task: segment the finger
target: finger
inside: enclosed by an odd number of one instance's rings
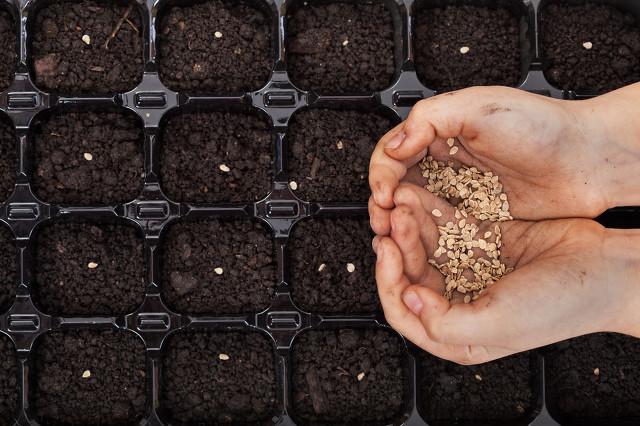
[[[370,162],[369,171],[369,183],[375,203],[383,208],[389,209],[393,207],[393,194],[400,181],[407,173],[407,167],[401,162],[393,159],[385,154],[381,140],[375,148]]]
[[[370,219],[370,225],[374,233],[382,236],[389,235],[391,231],[391,227],[390,220],[391,211],[383,208],[377,205],[372,197],[369,197],[368,208]]]
[[[416,283],[423,282],[427,274],[427,254],[422,240],[420,234],[420,230],[412,208],[405,205],[399,205],[391,211],[391,236],[398,247],[401,253],[403,259],[404,271],[410,282]],[[419,214],[419,211],[414,212]]]

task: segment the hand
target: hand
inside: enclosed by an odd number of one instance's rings
[[[477,87],[448,93],[419,102],[412,110],[407,120],[386,134],[377,145],[370,163],[369,180],[373,195],[369,203],[370,211],[378,210],[380,221],[371,223],[374,230],[379,235],[389,234],[389,213],[393,205],[393,193],[401,182],[425,183],[415,164],[428,154],[444,162],[450,159],[485,171],[490,170],[499,176],[509,199],[512,214],[515,218],[533,220],[563,217],[594,217],[609,208],[624,202],[640,202],[640,185],[635,177],[640,160],[640,131],[636,130],[636,140],[633,131],[617,131],[610,125],[625,113],[612,111],[617,103],[623,108],[631,108],[628,91],[640,91],[640,84],[587,101],[561,101],[505,87]],[[459,151],[451,157],[445,140],[458,136]],[[628,120],[622,128],[632,127],[633,120]]]
[[[437,226],[453,220],[454,207],[425,190],[412,184],[403,184],[395,192],[394,203],[397,207],[390,212],[390,237],[375,237],[373,244],[377,254],[376,279],[385,316],[390,325],[414,343],[434,355],[463,364],[480,363],[584,334],[602,331],[611,331],[639,335],[640,313],[640,230],[628,231],[608,230],[593,221],[585,219],[571,219],[534,222],[516,220],[500,223],[503,242],[501,260],[515,270],[490,286],[477,300],[467,304],[458,303],[459,299],[448,300],[443,297],[444,277],[426,261],[436,250],[439,235]],[[444,214],[435,218],[431,213],[436,207]]]

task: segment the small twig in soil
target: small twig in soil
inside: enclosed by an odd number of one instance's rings
[[[103,47],[108,50],[108,45],[111,39],[116,38],[115,37],[123,24],[127,19],[130,12],[131,12],[132,8],[133,5],[129,5],[111,33],[105,42]]]
[[[139,30],[138,29],[135,25],[130,19],[126,18],[125,21],[134,31],[137,34],[139,34]]]
[[[343,368],[341,367],[337,367],[337,369],[339,372],[338,376],[350,376],[350,373]]]
[[[320,381],[317,370],[313,367],[310,367],[305,374],[306,381],[308,385],[309,389],[309,394],[311,398],[314,410],[316,414],[321,414],[325,405],[326,398],[322,389]]]

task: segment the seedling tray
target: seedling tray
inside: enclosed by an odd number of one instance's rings
[[[270,75],[261,89],[244,93],[237,78],[229,86],[239,93],[220,93],[215,82],[203,82],[204,92],[184,88],[177,92],[161,82],[162,57],[158,57],[161,17],[170,6],[195,3],[150,0],[136,2],[129,17],[140,34],[142,58],[138,84],[129,92],[107,93],[82,87],[79,94],[42,90],[35,84],[33,55],[34,19],[47,1],[7,0],[4,6],[13,20],[17,61],[10,86],[0,93],[0,108],[9,119],[6,131],[15,133],[15,149],[2,147],[2,159],[16,170],[0,208],[1,231],[7,234],[0,265],[8,272],[0,319],[0,361],[8,379],[0,385],[0,407],[5,424],[138,424],[142,425],[197,424],[401,424],[413,426],[431,424],[504,424],[557,425],[562,416],[552,414],[557,401],[549,399],[549,371],[545,364],[545,351],[532,352],[472,370],[440,362],[407,343],[387,326],[377,303],[368,246],[366,194],[339,183],[340,196],[307,183],[297,166],[306,156],[291,144],[293,125],[315,122],[326,110],[330,120],[340,119],[343,110],[381,114],[385,128],[406,117],[414,103],[460,83],[432,89],[423,84],[413,64],[420,63],[414,25],[420,7],[442,7],[448,5],[503,6],[517,17],[517,88],[555,98],[576,99],[592,97],[602,89],[578,90],[556,88],[547,81],[540,33],[540,12],[548,2],[536,0],[467,1],[415,0],[385,1],[393,42],[375,47],[393,56],[382,76],[381,90],[358,93],[344,67],[340,68],[342,90],[332,94],[331,84],[323,85],[320,93],[293,85],[289,77],[290,30],[285,19],[303,0],[256,0],[250,4],[262,11],[271,25]],[[128,139],[137,133],[124,123],[113,140],[130,150],[131,155],[108,166],[140,168],[142,187],[129,196],[129,181],[112,193],[78,191],[77,197],[89,203],[47,202],[51,188],[38,182],[57,166],[41,164],[51,158],[37,142],[42,118],[86,111],[128,112],[138,124],[143,142],[139,157]],[[213,112],[225,127],[229,112],[253,114],[267,124],[249,118],[244,124],[250,141],[267,140],[267,151],[253,151],[259,144],[233,147],[247,152],[250,162],[234,179],[211,183],[221,197],[209,198],[198,178],[199,156],[218,155],[216,148],[206,148],[175,169],[194,167],[188,181],[201,188],[196,192],[166,174],[165,166],[178,154],[166,151],[162,141],[170,139],[195,141],[200,118],[183,121],[181,114]],[[55,267],[77,252],[91,252],[93,241],[105,242],[104,256],[128,275],[108,278],[109,285],[96,285],[91,275],[83,275],[80,285]],[[347,264],[347,269],[316,285],[299,265],[322,250],[332,253],[345,248],[364,247],[349,258],[326,261],[325,269]],[[612,209],[599,219],[608,226],[631,228],[640,226],[640,208]],[[248,256],[223,265],[198,263],[192,256],[222,257],[237,245],[253,247]],[[465,413],[457,420],[443,420],[441,400],[453,397]],[[355,386],[372,397],[370,414],[347,401]],[[346,362],[333,392],[321,387],[333,362]],[[340,298],[343,288],[360,285],[361,297],[351,303],[326,301],[323,295]],[[86,382],[70,379],[64,385],[48,379],[48,374],[59,375],[59,360]],[[180,298],[199,280],[210,280],[212,290],[186,301]],[[100,379],[86,365],[112,371],[109,394],[100,394]],[[66,397],[70,399],[67,409],[94,418],[84,423],[64,418]],[[640,17],[640,5],[635,1],[598,2],[619,6]],[[105,297],[105,290],[119,301],[113,306],[92,305],[92,298]],[[366,286],[350,281],[349,271],[368,271]],[[492,401],[484,402],[482,380],[499,379],[492,385]],[[366,178],[357,174],[363,160],[354,157],[352,178],[366,186]],[[253,174],[265,184],[265,190],[246,185],[246,175]],[[175,225],[188,227],[188,237],[171,236]],[[135,67],[117,68],[135,82]],[[500,373],[515,374],[513,383],[500,381]],[[303,43],[290,50],[303,55],[310,49]],[[216,271],[205,278],[191,276],[207,268]],[[67,290],[48,292],[39,286],[58,285]],[[314,76],[295,73],[298,80],[314,82]],[[601,420],[608,425],[626,423],[618,418]],[[198,134],[198,140],[218,137],[214,133]],[[243,364],[223,364],[236,355]],[[502,413],[499,402],[505,401],[512,409]],[[476,407],[492,408],[498,400],[494,415]],[[173,119],[182,130],[169,131]],[[87,274],[102,266],[87,264]],[[197,371],[216,372],[208,379]],[[221,136],[237,131],[224,127]],[[320,115],[302,118],[302,111]],[[502,392],[513,385],[521,391]],[[327,138],[317,133],[317,145]],[[115,231],[115,224],[132,231]],[[60,238],[55,229],[68,231]],[[578,424],[598,423],[591,418]]]

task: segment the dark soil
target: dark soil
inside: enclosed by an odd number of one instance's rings
[[[312,331],[304,333],[297,338],[293,347],[293,383],[292,387],[294,411],[293,416],[308,425],[333,424],[365,424],[370,426],[387,424],[401,420],[407,372],[404,366],[404,347],[400,338],[390,332],[379,330],[363,330],[346,329],[333,331]],[[364,373],[362,379],[358,380],[359,373]]]
[[[448,91],[472,86],[495,85],[516,86],[522,75],[518,19],[505,8],[492,8],[463,5],[440,8],[427,8],[423,3],[417,10],[415,21],[415,63],[418,76],[427,86],[435,90]],[[469,51],[465,55],[460,52],[461,47],[468,47]]]
[[[36,194],[45,201],[53,203],[94,204],[111,204],[128,202],[136,198],[142,190],[144,165],[143,148],[144,138],[136,116],[131,113],[101,112],[59,112],[36,125],[33,133],[36,171],[33,177],[33,187]],[[86,152],[92,157],[85,157]]]
[[[61,92],[67,94],[101,94],[130,91],[141,81],[143,73],[143,30],[138,8],[133,1],[122,2],[84,1],[70,1],[50,2],[36,14],[33,30],[32,55],[36,84],[46,91]],[[106,49],[105,44],[127,10],[128,5],[132,5],[128,17],[135,29],[127,22],[120,26],[114,38],[110,39]],[[81,38],[88,34],[91,44],[86,44]]]
[[[4,9],[0,9],[0,43],[3,47],[0,51],[0,90],[6,90],[13,81],[16,68],[17,58],[17,51],[18,47],[16,33],[16,23],[11,14]]]
[[[527,419],[536,405],[537,395],[534,387],[535,373],[532,371],[528,352],[484,364],[472,366],[464,366],[443,360],[422,352],[418,359],[421,372],[418,385],[419,409],[430,424],[449,425],[455,422],[467,422],[472,425],[485,421],[498,422],[495,424],[506,424],[510,421]]]
[[[276,283],[276,262],[273,244],[267,231],[260,223],[244,220],[235,221],[210,221],[178,223],[170,227],[165,239],[163,254],[163,296],[168,305],[177,312],[193,313],[232,314],[261,311],[269,305]],[[216,268],[222,268],[222,274],[215,273]]]
[[[0,310],[4,311],[13,303],[16,293],[16,289],[18,285],[16,271],[17,251],[11,231],[3,225],[0,228]]]
[[[582,5],[550,4],[541,11],[541,42],[546,68],[545,74],[551,83],[563,89],[588,90],[599,92],[606,92],[640,80],[640,25],[632,14],[623,12],[610,5],[589,3]],[[583,47],[584,42],[591,42],[593,47],[588,50]]]
[[[131,313],[142,303],[145,291],[143,241],[132,226],[91,223],[57,223],[43,228],[39,233],[36,240],[34,301],[45,313],[60,315],[117,315]],[[98,265],[93,269],[88,266],[92,262]]]
[[[331,313],[369,313],[377,311],[379,306],[374,270],[376,259],[371,246],[373,235],[367,218],[343,218],[339,219],[314,219],[302,221],[295,226],[290,243],[289,251],[291,255],[291,278],[294,302],[302,309],[314,312]],[[355,266],[355,270],[351,273],[346,269],[349,262]]]
[[[4,117],[0,117],[0,201],[6,200],[13,192],[16,180],[17,154],[16,135],[13,127],[9,120]]]
[[[255,333],[220,333],[188,331],[174,335],[169,340],[164,352],[161,398],[161,405],[175,424],[188,423],[192,425],[234,424],[241,425],[265,424],[276,413],[275,378],[275,371],[273,350],[268,339],[262,335]],[[221,354],[229,356],[227,360],[220,359]]]
[[[594,421],[605,426],[624,419],[633,419],[633,424],[640,422],[640,402],[637,397],[640,392],[640,343],[637,338],[621,335],[600,333],[568,340],[553,346],[547,358],[547,397],[550,411],[566,424],[583,425],[588,417],[590,424]],[[594,373],[595,368],[599,368],[599,376]]]
[[[7,336],[3,335],[0,338],[0,426],[6,426],[13,425],[13,420],[18,410],[18,397],[19,393],[18,382],[18,369],[15,350],[13,344]]]
[[[37,420],[49,426],[114,426],[137,425],[145,413],[146,398],[145,393],[146,379],[145,349],[143,342],[132,333],[124,331],[70,330],[62,332],[54,332],[43,336],[35,352],[35,371],[33,375],[32,404]],[[88,369],[90,376],[86,378],[82,376]]]
[[[272,24],[270,17],[247,2],[227,0],[210,0],[184,6],[173,6],[160,16],[158,27],[158,60],[160,77],[166,86],[175,91],[230,93],[239,93],[260,89],[269,79],[273,65],[274,53],[271,42]]]
[[[274,149],[269,125],[265,120],[251,114],[212,112],[198,112],[175,115],[167,121],[162,131],[160,162],[162,187],[167,196],[177,201],[186,202],[229,202],[254,201],[264,198],[270,190]],[[229,171],[222,171],[220,165],[228,166]]]
[[[368,180],[368,169],[371,154],[377,142],[392,126],[392,121],[378,114],[347,110],[340,111],[325,109],[311,109],[299,112],[293,116],[287,135],[287,139],[290,153],[289,160],[290,180],[297,182],[297,195],[303,199],[315,201],[367,201],[370,195]]]
[[[322,94],[360,93],[384,90],[391,84],[395,71],[394,48],[394,29],[392,16],[389,10],[379,1],[356,4],[345,2],[309,2],[297,1],[287,19],[288,44],[287,48],[288,72],[293,83],[305,90],[313,90]]]

